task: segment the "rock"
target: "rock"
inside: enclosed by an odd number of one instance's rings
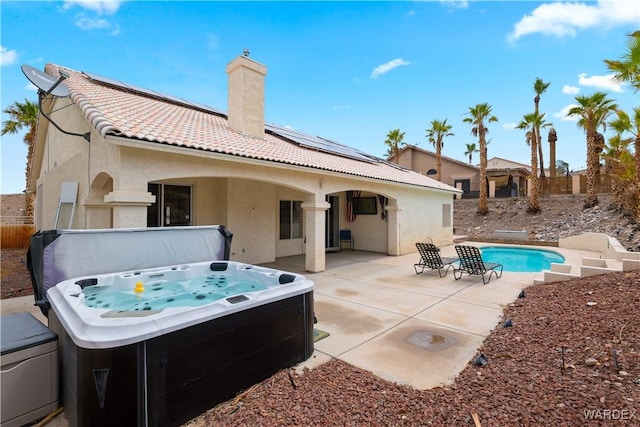
[[[585,361],[585,365],[589,367],[592,367],[597,365],[598,364],[598,360],[594,358],[587,358]]]

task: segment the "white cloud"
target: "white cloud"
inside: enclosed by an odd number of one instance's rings
[[[7,66],[12,65],[18,62],[18,55],[17,51],[8,49],[3,46],[0,46],[0,66]]]
[[[70,9],[77,7],[88,11],[89,15],[94,15],[98,17],[92,17],[88,16],[84,13],[79,13],[76,17],[75,25],[84,30],[110,30],[111,35],[117,35],[121,33],[120,28],[117,24],[113,24],[101,16],[108,15],[114,15],[118,10],[120,6],[123,2],[114,0],[64,0],[63,9]]]
[[[91,18],[81,15],[76,18],[76,25],[80,28],[84,30],[89,30],[106,28],[110,28],[110,25],[108,21],[103,19],[97,19]]]
[[[23,88],[26,90],[32,91],[37,93],[38,89],[33,83],[29,83]]]
[[[343,110],[350,109],[351,107],[351,105],[336,105],[331,108],[334,110]]]
[[[580,89],[579,87],[572,86],[568,85],[564,85],[562,89],[562,93],[572,95],[579,93]]]
[[[559,38],[566,36],[574,36],[579,29],[609,27],[628,24],[637,24],[640,20],[640,9],[636,0],[598,0],[597,3],[573,3],[559,2],[542,4],[515,24],[513,30],[508,36],[509,41],[516,41],[521,37],[529,34],[538,33],[555,36]]]
[[[371,74],[371,79],[376,79],[380,76],[396,68],[401,66],[405,66],[411,64],[411,62],[400,58],[398,58],[376,67]]]
[[[98,13],[99,15],[106,14],[112,14],[116,13],[120,6],[124,2],[113,0],[106,0],[102,1],[98,0],[65,0],[63,8],[70,9],[76,6]]]
[[[457,8],[466,9],[468,6],[468,1],[466,0],[440,0],[440,4],[441,3],[451,8]]]
[[[106,20],[102,18],[91,18],[86,16],[80,13],[76,18],[75,25],[84,30],[97,30],[106,29],[111,30],[111,35],[116,35],[120,34],[120,28],[116,23],[115,25]]]
[[[562,110],[553,114],[553,117],[558,118],[563,121],[577,122],[579,120],[579,116],[568,116],[568,113],[571,108],[579,106],[576,104],[570,104],[562,108]]]
[[[518,124],[519,123],[512,122],[502,123],[502,128],[509,130],[517,129],[516,128]]]
[[[593,87],[620,93],[623,92],[621,83],[615,81],[612,74],[600,76],[588,76],[585,72],[578,75],[580,85],[589,87]]]

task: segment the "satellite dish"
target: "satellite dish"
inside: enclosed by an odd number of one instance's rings
[[[21,68],[23,72],[29,81],[46,94],[51,94],[58,97],[64,97],[69,96],[70,92],[66,86],[61,84],[64,77],[57,79],[35,68],[28,65],[22,65]]]

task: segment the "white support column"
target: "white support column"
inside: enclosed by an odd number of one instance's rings
[[[306,201],[301,205],[304,211],[306,247],[305,256],[305,270],[311,272],[320,272],[325,270],[325,240],[326,228],[325,211],[330,208],[330,204],[324,200],[324,194],[321,200],[316,199],[311,201]]]
[[[388,254],[396,256],[400,254],[400,238],[401,232],[400,228],[399,215],[400,209],[398,208],[396,200],[389,199],[389,203],[386,208],[387,210],[388,232]]]
[[[113,228],[135,228],[146,227],[147,223],[147,207],[155,202],[155,196],[148,192],[140,192],[114,191],[104,196],[104,202],[112,207],[113,223]]]
[[[496,182],[494,181],[489,181],[489,193],[488,197],[491,198],[495,198],[496,186]]]

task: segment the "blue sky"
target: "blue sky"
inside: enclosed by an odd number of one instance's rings
[[[533,110],[533,83],[537,76],[552,84],[541,97],[540,108],[558,132],[557,159],[567,161],[572,169],[585,168],[586,150],[584,132],[563,114],[575,101],[575,95],[589,95],[600,89],[627,111],[640,105],[640,94],[613,82],[603,59],[619,59],[625,52],[626,35],[640,28],[640,10],[636,0],[562,1],[519,1],[267,2],[57,1],[4,1],[0,2],[1,23],[1,110],[24,98],[37,102],[37,94],[19,69],[24,63],[42,70],[47,62],[108,77],[221,109],[227,110],[227,83],[225,65],[248,48],[253,59],[267,66],[265,113],[266,121],[337,141],[382,157],[386,152],[385,135],[394,128],[405,132],[405,141],[433,151],[424,134],[431,121],[447,119],[455,135],[444,140],[444,155],[466,162],[465,143],[476,142],[463,120],[472,105],[487,102],[500,121],[490,125],[488,154],[528,164],[531,156],[522,131],[512,127]],[[26,149],[20,135],[2,137],[2,194],[23,192]],[[545,159],[548,167],[548,146],[544,131]]]

